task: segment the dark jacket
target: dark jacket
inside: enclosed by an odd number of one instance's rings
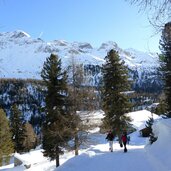
[[[113,141],[114,138],[114,134],[111,132],[110,131],[107,135],[106,139],[109,141]]]

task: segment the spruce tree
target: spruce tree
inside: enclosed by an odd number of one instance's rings
[[[8,164],[10,159],[10,155],[14,152],[14,148],[12,140],[12,135],[10,131],[9,123],[5,113],[1,108],[0,110],[0,165],[1,167],[3,163],[6,164]]]
[[[148,120],[147,122],[146,120],[146,127],[149,131],[149,140],[150,144],[151,144],[157,140],[157,138],[154,134],[152,128],[153,122],[154,124],[153,113],[152,115]]]
[[[10,125],[12,134],[12,138],[14,143],[14,147],[15,151],[19,153],[24,152],[24,145],[23,143],[25,138],[25,134],[24,123],[23,123],[24,121],[23,116],[21,112],[18,108],[16,104],[14,104],[11,108],[10,121]]]
[[[146,126],[145,124],[146,128],[148,128],[150,132],[148,133],[152,133],[152,126],[154,122],[153,116],[149,118],[147,122],[146,120]]]
[[[170,22],[166,24],[162,32],[162,36],[160,42],[160,46],[162,54],[161,68],[163,75],[164,86],[164,90],[166,98],[165,101],[166,105],[167,115],[169,117],[171,117],[171,73],[170,75],[171,71],[171,22]]]
[[[106,62],[102,67],[103,79],[103,90],[102,95],[103,105],[103,109],[105,113],[105,116],[103,122],[103,128],[106,129],[110,129],[112,130],[120,137],[123,130],[124,130],[128,127],[130,120],[130,118],[126,115],[130,110],[130,104],[126,91],[130,90],[130,83],[128,80],[128,72],[127,68],[121,60],[118,54],[115,50],[110,50],[105,58]]]
[[[42,143],[44,151],[44,156],[48,157],[52,160],[56,159],[56,167],[60,166],[59,165],[59,155],[63,153],[63,149],[70,138],[70,122],[69,124],[70,115],[68,114],[67,105],[67,95],[68,95],[67,91],[66,72],[62,71],[61,64],[61,59],[56,55],[52,54],[48,57],[44,63],[43,68],[41,74],[41,76],[46,87],[45,108],[46,117],[43,126],[43,138]]]

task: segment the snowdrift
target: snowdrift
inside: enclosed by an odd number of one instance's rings
[[[171,150],[170,146],[171,142],[171,119],[164,119],[157,122],[153,125],[153,130],[154,134],[158,137],[157,141],[155,142],[151,145],[148,144],[145,148],[149,158],[156,166],[156,171],[171,171]]]
[[[132,122],[131,122],[133,126],[136,130],[140,130],[146,127],[145,124],[146,126],[146,121],[148,121],[150,117],[151,118],[153,116],[153,118],[155,121],[161,118],[157,115],[153,113],[153,114],[149,111],[147,110],[139,110],[141,111],[137,111],[128,113],[128,116],[132,118]]]

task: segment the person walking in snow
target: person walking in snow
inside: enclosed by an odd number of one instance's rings
[[[113,145],[114,135],[111,130],[110,130],[106,137],[107,141],[108,139],[109,145],[109,151],[113,152]]]
[[[128,133],[124,132],[121,138],[122,142],[124,146],[124,152],[127,152],[126,143],[127,145],[127,134]]]

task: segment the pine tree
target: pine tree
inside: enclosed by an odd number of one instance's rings
[[[43,68],[41,74],[41,76],[46,87],[46,95],[45,100],[46,104],[45,109],[46,115],[45,122],[43,126],[43,138],[42,143],[44,151],[44,156],[48,157],[52,160],[56,159],[56,167],[60,166],[59,165],[59,155],[63,153],[63,148],[67,142],[70,138],[70,122],[69,124],[70,115],[68,114],[67,103],[67,92],[66,71],[62,72],[61,65],[61,59],[59,59],[57,55],[52,54],[48,57],[44,63]]]
[[[153,122],[154,124],[153,113],[152,115],[148,120],[147,122],[146,120],[146,127],[149,131],[149,140],[150,144],[151,144],[157,140],[157,138],[154,134],[152,128]]]
[[[10,120],[10,125],[12,134],[12,138],[14,143],[14,147],[15,151],[19,153],[24,152],[24,145],[23,143],[25,138],[25,134],[24,123],[23,123],[24,121],[23,116],[21,112],[18,108],[16,104],[14,104],[11,109]]]
[[[128,72],[127,68],[121,60],[118,54],[115,50],[110,50],[105,58],[106,62],[102,67],[103,79],[103,90],[102,94],[103,104],[103,109],[105,113],[105,116],[103,122],[103,128],[107,129],[111,129],[115,131],[119,138],[121,134],[124,129],[126,129],[129,124],[130,118],[125,114],[129,112],[130,108],[130,103],[127,94],[125,92],[129,90],[130,84],[128,80]]]
[[[167,113],[166,112],[166,105],[165,100],[160,100],[159,102],[159,106],[158,104],[154,112],[154,113],[159,115]]]
[[[149,117],[149,118],[146,122],[146,126],[145,124],[146,127],[149,131],[149,137],[151,133],[152,135],[152,126],[154,122],[153,115],[153,113],[151,117]]]
[[[152,126],[154,122],[153,116],[152,118],[151,116],[148,120],[147,122],[146,120],[146,127],[149,128],[151,134],[152,132]]]
[[[14,152],[14,148],[12,140],[12,135],[10,131],[9,123],[5,113],[1,108],[0,110],[0,166],[2,166],[2,163],[7,164],[8,164],[10,159],[10,155]]]
[[[27,123],[24,124],[25,134],[25,136],[23,144],[25,151],[28,152],[32,149],[36,147],[37,137],[31,124],[27,122]]]
[[[171,117],[171,22],[170,22],[166,24],[163,30],[161,39],[160,44],[160,46],[162,54],[161,69],[163,73],[164,86],[164,90],[166,98],[165,101],[166,105],[167,115],[169,117]]]

